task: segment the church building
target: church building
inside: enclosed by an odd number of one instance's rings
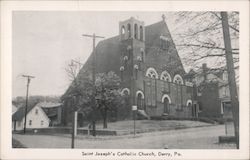
[[[166,23],[164,14],[161,21],[150,25],[145,26],[144,22],[132,17],[124,21],[119,22],[119,35],[104,40],[99,42],[96,47],[96,71],[99,73],[103,73],[112,71],[121,77],[121,85],[122,89],[121,94],[129,96],[129,107],[135,104],[140,112],[149,116],[149,117],[167,115],[177,117],[195,117],[197,114],[197,108],[193,105],[194,99],[193,84],[184,78],[186,74],[185,71]],[[93,54],[91,55],[83,67],[83,69],[91,69]]]

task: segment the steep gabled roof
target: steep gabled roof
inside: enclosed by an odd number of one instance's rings
[[[167,25],[165,21],[160,21],[160,22],[145,26],[145,48],[146,57],[145,59],[147,64],[152,67],[159,69],[159,64],[165,64],[160,68],[160,72],[166,70],[173,76],[176,74],[184,75],[185,73],[183,66],[170,33],[168,29]],[[119,35],[101,41],[97,44],[96,49],[96,73],[102,73],[111,71],[115,72],[119,76],[120,74],[120,68],[121,64],[120,59],[121,53],[127,52],[124,44],[120,41],[120,37]],[[88,59],[78,74],[82,75],[88,70],[92,70],[92,64],[93,54],[92,52]],[[162,50],[160,46],[160,36],[166,37],[169,41],[169,45],[168,50]],[[65,99],[70,92],[71,85],[60,99]]]
[[[23,104],[12,116],[12,120],[14,121],[14,120],[19,121],[23,120],[21,119],[24,118],[25,114],[25,104]],[[28,105],[27,110],[27,114],[39,103],[37,102],[29,102]]]

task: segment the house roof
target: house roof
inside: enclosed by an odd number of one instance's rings
[[[25,104],[23,104],[12,116],[12,120],[14,120],[18,121],[22,120],[22,119],[25,115]],[[29,112],[30,111],[39,103],[37,102],[29,102],[28,104],[27,111],[27,115]]]
[[[39,105],[40,107],[45,108],[56,108],[61,106],[63,104],[59,103],[47,102],[40,102]]]

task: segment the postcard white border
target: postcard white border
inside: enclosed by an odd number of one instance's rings
[[[82,157],[81,152],[85,150],[83,149],[12,149],[11,144],[11,81],[11,72],[12,68],[11,64],[12,42],[12,11],[22,10],[31,11],[103,11],[203,11],[207,10],[222,11],[240,11],[240,150],[169,150],[169,152],[177,151],[183,155],[180,159],[249,159],[249,36],[249,1],[234,1],[1,1],[1,110],[0,114],[1,122],[1,158],[4,159],[83,159],[89,159],[89,157]],[[115,159],[144,159],[145,157],[115,157]],[[101,157],[101,159],[112,159],[109,157]],[[169,159],[165,157],[157,157],[158,159]],[[126,151],[124,150],[114,150],[111,151]],[[140,151],[138,150],[125,150],[128,151]],[[155,159],[154,157],[147,157],[146,158]],[[156,152],[161,150],[150,150]],[[150,151],[148,150],[139,150],[142,151]]]

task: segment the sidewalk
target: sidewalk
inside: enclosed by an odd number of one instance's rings
[[[75,148],[83,148],[94,149],[92,148],[101,149],[163,149],[166,145],[170,149],[236,149],[235,144],[228,143],[224,144],[218,144],[218,136],[225,135],[225,125],[216,125],[216,126],[193,128],[164,131],[159,132],[159,131],[148,133],[144,133],[138,134],[134,137],[133,135],[109,136],[99,136],[95,137],[80,135],[76,137],[75,144]],[[14,134],[13,137],[29,148],[71,148],[71,139],[70,135],[61,136],[37,135],[22,135]]]
[[[185,120],[179,121],[181,120],[136,120],[135,123],[135,127],[136,133],[142,133],[151,132],[162,131],[171,130],[182,129],[200,127],[208,126],[212,126],[215,124],[206,123],[198,121],[193,121]],[[109,122],[108,124],[108,128],[104,129],[103,130],[103,125],[101,122],[97,124],[96,125],[96,129],[102,131],[102,130],[107,131],[116,131],[116,135],[120,135],[133,134],[134,132],[134,121],[132,120],[128,120],[126,121]],[[79,128],[82,129],[87,129],[87,127],[82,127],[84,128]]]

